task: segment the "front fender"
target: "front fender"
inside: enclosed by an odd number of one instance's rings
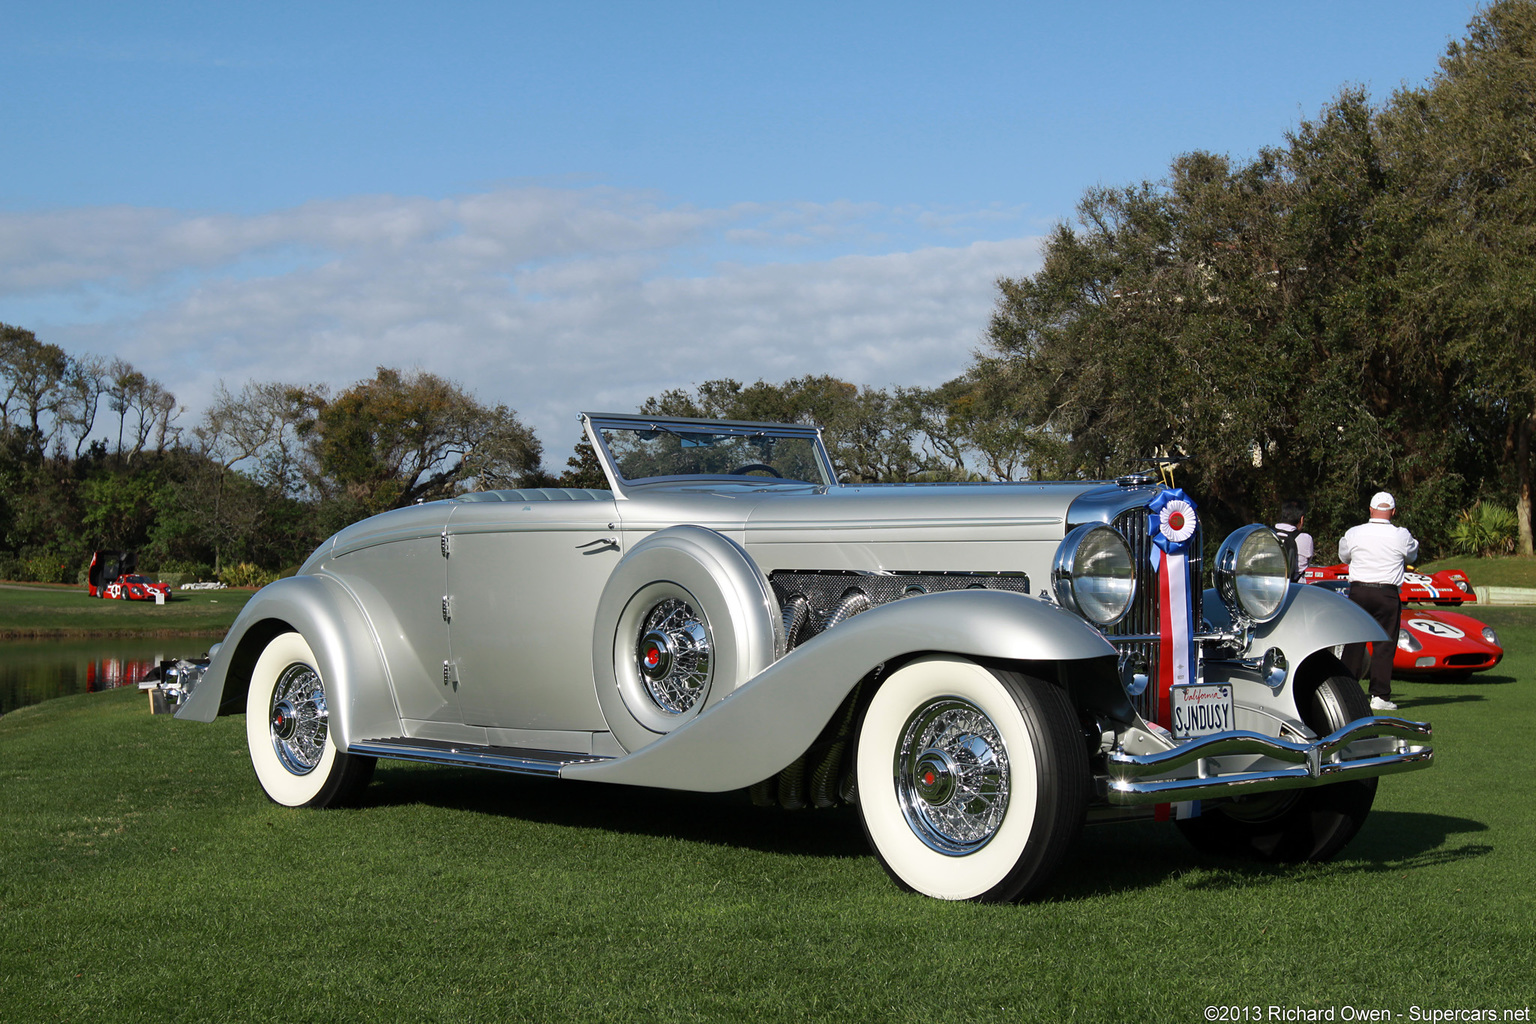
[[[1370,615],[1347,598],[1323,588],[1309,585],[1290,584],[1281,614],[1269,622],[1253,628],[1250,649],[1259,653],[1270,647],[1278,647],[1285,651],[1293,664],[1298,664],[1312,653],[1341,644],[1382,641],[1388,638]],[[1205,615],[1217,629],[1231,629],[1231,621],[1216,591],[1207,589],[1204,598]]]
[[[806,642],[681,727],[622,758],[563,767],[561,777],[667,788],[719,792],[746,787],[779,772],[809,747],[855,685],[883,663],[922,653],[937,652],[1011,661],[1075,661],[1115,656],[1115,650],[1104,637],[1077,617],[1032,597],[1000,591],[966,590],[908,598],[873,608]]]
[[[331,733],[340,749],[345,750],[355,737],[399,735],[400,728],[380,647],[366,617],[349,591],[327,576],[303,576],[284,578],[264,587],[248,602],[211,659],[208,671],[175,717],[210,723],[217,715],[243,712],[252,669],[262,650],[274,636],[291,630],[300,633],[313,651],[328,692]]]

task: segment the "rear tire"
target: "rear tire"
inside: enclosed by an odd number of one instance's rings
[[[372,777],[376,759],[338,751],[329,728],[329,706],[325,684],[311,648],[299,633],[281,633],[269,642],[255,664],[248,692],[246,720],[249,751],[258,780],[270,799],[285,806],[330,807],[356,802]]]
[[[868,841],[887,872],[901,888],[939,898],[999,902],[1023,898],[1045,882],[1077,836],[1084,821],[1090,777],[1085,747],[1069,701],[1059,688],[1019,673],[991,669],[962,658],[932,655],[907,664],[887,678],[871,699],[859,727],[855,765],[860,815]]]
[[[1373,804],[1378,779],[1368,778],[1301,790],[1284,791],[1233,800],[1216,806],[1197,817],[1177,821],[1180,830],[1197,849],[1209,854],[1279,863],[1320,862],[1329,860],[1352,840],[1362,826]],[[1322,737],[1357,719],[1373,716],[1369,703],[1358,683],[1343,674],[1324,679],[1310,694],[1303,709],[1303,721]]]

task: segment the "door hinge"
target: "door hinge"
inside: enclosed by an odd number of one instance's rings
[[[446,660],[442,662],[443,668],[443,686],[448,687],[457,688],[456,668],[451,661]]]
[[[451,622],[450,596],[446,595],[442,596],[441,606],[442,618],[444,622]]]
[[[449,535],[448,531],[445,527],[440,536],[440,549],[442,557],[449,558]]]

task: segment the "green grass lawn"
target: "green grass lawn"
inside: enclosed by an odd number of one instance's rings
[[[1473,586],[1488,586],[1536,588],[1536,558],[1516,556],[1489,559],[1461,556],[1455,556],[1416,566],[1417,571],[1428,573],[1455,568],[1464,570]]]
[[[1410,1021],[1412,1010],[1521,1009],[1536,1001],[1536,814],[1532,814],[1530,723],[1536,719],[1536,609],[1483,609],[1510,650],[1504,664],[1463,684],[1397,683],[1403,714],[1435,723],[1435,768],[1385,779],[1364,831],[1335,863],[1280,869],[1196,856],[1171,826],[1150,823],[1090,828],[1041,901],[1012,907],[949,904],[897,892],[868,851],[853,813],[760,811],[741,798],[584,785],[383,761],[363,808],[320,812],[278,808],[260,794],[248,763],[241,716],[204,725],[151,716],[137,691],[64,697],[0,717],[0,1017],[7,1021],[614,1021],[767,1020],[1199,1022],[1216,1005],[1285,1010],[1382,1009]]]
[[[0,638],[88,635],[222,635],[254,592],[250,590],[175,591],[165,605],[159,607],[152,601],[101,600],[89,597],[84,586],[57,586],[38,584],[4,584],[0,586]]]

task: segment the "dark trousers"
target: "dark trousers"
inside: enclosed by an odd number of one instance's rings
[[[1387,641],[1374,644],[1370,658],[1368,691],[1371,696],[1386,698],[1390,696],[1393,655],[1399,631],[1401,607],[1399,588],[1391,585],[1352,583],[1349,590],[1349,598],[1373,617],[1387,635]],[[1366,644],[1359,643],[1346,646],[1342,660],[1347,671],[1357,680],[1364,675]]]

